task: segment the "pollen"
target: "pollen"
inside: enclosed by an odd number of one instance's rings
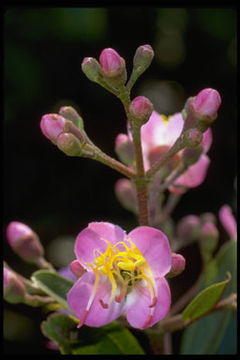
[[[137,247],[130,238],[126,238],[124,242],[123,241],[113,244],[109,241],[103,238],[99,238],[107,244],[107,248],[103,253],[98,249],[94,249],[93,253],[94,257],[93,263],[87,263],[92,269],[96,275],[95,293],[101,274],[108,277],[112,287],[110,297],[107,304],[104,303],[102,299],[99,300],[103,307],[104,308],[108,308],[112,301],[121,302],[127,293],[127,289],[133,286],[136,281],[145,280],[149,290],[151,302],[148,306],[154,307],[157,296],[157,289],[154,278],[152,274],[151,269],[145,258]],[[115,295],[119,289],[118,295]]]

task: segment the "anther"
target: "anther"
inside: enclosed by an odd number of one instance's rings
[[[107,309],[109,307],[108,304],[104,303],[102,299],[99,299],[99,301],[101,305],[104,309]]]

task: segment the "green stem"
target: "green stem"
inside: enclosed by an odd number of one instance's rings
[[[178,152],[185,147],[185,146],[182,135],[176,141],[172,147],[173,148],[170,148],[168,152],[163,155],[159,160],[155,162],[151,168],[146,172],[146,176],[150,178],[152,178],[163,166],[164,165]]]
[[[132,135],[134,148],[136,168],[136,176],[134,180],[136,186],[137,198],[138,206],[139,220],[140,225],[149,225],[148,202],[148,189],[147,182],[145,176],[145,172],[144,168],[142,147],[141,140],[141,128],[132,117],[129,112],[130,98],[129,91],[124,87],[122,87],[119,97],[124,107],[128,120],[130,124],[130,130]]]

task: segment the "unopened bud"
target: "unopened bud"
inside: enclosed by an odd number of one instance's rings
[[[62,116],[66,119],[72,121],[74,125],[78,127],[78,128],[82,130],[84,127],[83,119],[81,117],[77,112],[72,106],[64,106],[60,108],[59,113]]]
[[[190,147],[190,148],[198,146],[201,143],[203,135],[202,136],[202,132],[197,129],[189,129],[185,131],[184,136],[185,143],[186,147]]]
[[[69,266],[71,271],[74,275],[78,277],[82,276],[85,271],[85,270],[81,264],[80,264],[78,260],[74,260],[74,262],[73,260]]]
[[[167,275],[168,278],[171,278],[181,274],[185,269],[186,263],[186,261],[184,257],[180,254],[172,253],[172,262],[170,271]]]
[[[216,217],[213,213],[207,212],[208,213],[204,213],[200,216],[202,223],[204,223],[209,222],[214,224],[215,226],[216,224]]]
[[[183,150],[182,157],[182,161],[186,166],[190,166],[196,163],[199,159],[203,151],[203,147],[201,144],[193,148],[187,148]]]
[[[113,85],[118,86],[118,85],[122,85],[126,82],[127,76],[126,70],[125,61],[114,49],[110,48],[105,48],[101,53],[99,59],[101,70],[102,75]]]
[[[154,56],[154,52],[151,46],[147,44],[139,47],[137,49],[134,56],[133,62],[134,70],[135,70],[139,73],[137,74],[142,74],[150,65]]]
[[[56,114],[45,114],[41,119],[40,126],[42,131],[44,135],[56,145],[58,135],[63,132],[64,126],[66,122],[66,120],[63,116]]]
[[[9,224],[7,228],[6,233],[9,244],[15,253],[19,256],[25,261],[32,263],[37,263],[42,258],[44,254],[44,250],[41,244],[38,236],[31,228],[24,224],[20,222],[16,222],[14,221]]]
[[[200,239],[199,243],[202,256],[205,263],[206,263],[211,259],[213,251],[216,249],[218,242],[219,238],[219,234],[218,230],[215,225],[211,222],[207,222],[202,225],[202,226],[200,230]]]
[[[134,158],[134,150],[132,141],[129,138],[126,134],[118,134],[115,140],[115,151],[122,162],[127,165],[132,165]]]
[[[236,240],[237,238],[237,225],[236,220],[232,213],[232,209],[227,205],[223,205],[220,209],[219,213],[219,217],[222,224],[224,228],[230,237],[231,239]]]
[[[4,266],[3,272],[4,271],[3,275],[4,299],[10,303],[19,303],[24,301],[25,295],[26,292],[25,287],[21,279],[9,269]]]
[[[192,240],[197,240],[200,228],[200,219],[198,216],[194,215],[189,215],[185,216],[178,222],[176,230],[177,234],[177,236],[186,242],[186,243]]]
[[[85,57],[83,60],[81,65],[82,69],[82,70],[89,80],[96,82],[98,82],[100,74],[100,65],[96,59],[91,57]]]
[[[193,105],[194,108],[197,113],[202,116],[215,117],[219,108],[221,104],[221,99],[220,95],[217,90],[209,88],[206,88],[199,92],[197,96],[196,96],[194,100]]]
[[[116,196],[123,207],[132,212],[137,213],[137,202],[136,191],[134,187],[134,186],[130,180],[124,178],[118,180],[115,185],[115,192]]]
[[[139,96],[135,98],[134,98],[131,103],[129,107],[130,114],[135,118],[133,119],[139,120],[140,124],[142,125],[146,123],[151,115],[153,110],[153,105],[149,99],[143,96]]]
[[[80,142],[77,138],[77,137],[70,133],[62,133],[58,136],[57,141],[57,145],[59,149],[69,156],[76,156],[80,155],[82,150]]]

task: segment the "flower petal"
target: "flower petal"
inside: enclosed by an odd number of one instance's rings
[[[122,314],[124,307],[124,302],[120,303],[113,301],[109,306],[109,308],[103,308],[99,300],[101,300],[105,303],[107,303],[109,299],[111,292],[111,284],[106,276],[101,276],[99,285],[96,292],[93,302],[88,312],[84,321],[84,324],[95,327],[102,326],[111,322],[117,318]],[[67,298],[69,305],[71,309],[77,316],[81,320],[84,313],[93,290],[93,288],[95,281],[95,274],[92,272],[87,272],[78,280],[67,294]]]
[[[231,207],[226,204],[220,208],[219,215],[220,220],[224,228],[230,237],[231,238],[236,240],[237,238],[237,224],[232,212]]]
[[[127,238],[130,238],[140,251],[145,258],[151,268],[154,276],[162,276],[169,272],[171,267],[171,257],[172,259],[171,251],[168,239],[166,235],[161,231],[157,229],[151,227],[145,226],[141,226],[136,228],[128,234]]]
[[[88,227],[81,231],[78,235],[76,241],[74,250],[78,261],[88,269],[91,270],[91,268],[85,263],[88,262],[93,263],[94,259],[95,259],[94,254],[94,250],[97,249],[104,254],[107,248],[107,244],[105,241],[101,240],[102,238],[114,244],[119,241],[123,241],[125,236],[125,232],[119,226],[106,222],[93,222],[88,225]]]
[[[155,279],[158,291],[158,296],[157,301],[154,308],[150,308],[149,305],[151,305],[151,300],[149,290],[145,281],[141,281],[136,283],[131,292],[128,294],[126,304],[126,316],[129,323],[132,327],[139,328],[151,327],[166,316],[169,312],[171,301],[171,295],[168,283],[164,278],[157,278]],[[152,316],[149,320],[149,318],[152,309]]]
[[[207,153],[209,150],[211,146],[212,142],[212,132],[211,128],[208,128],[203,134],[202,143],[204,151],[204,153]]]
[[[188,168],[189,169],[175,181],[174,184],[185,186],[189,188],[193,188],[198,186],[205,180],[210,162],[210,160],[208,156],[204,154],[202,154],[197,162]]]

